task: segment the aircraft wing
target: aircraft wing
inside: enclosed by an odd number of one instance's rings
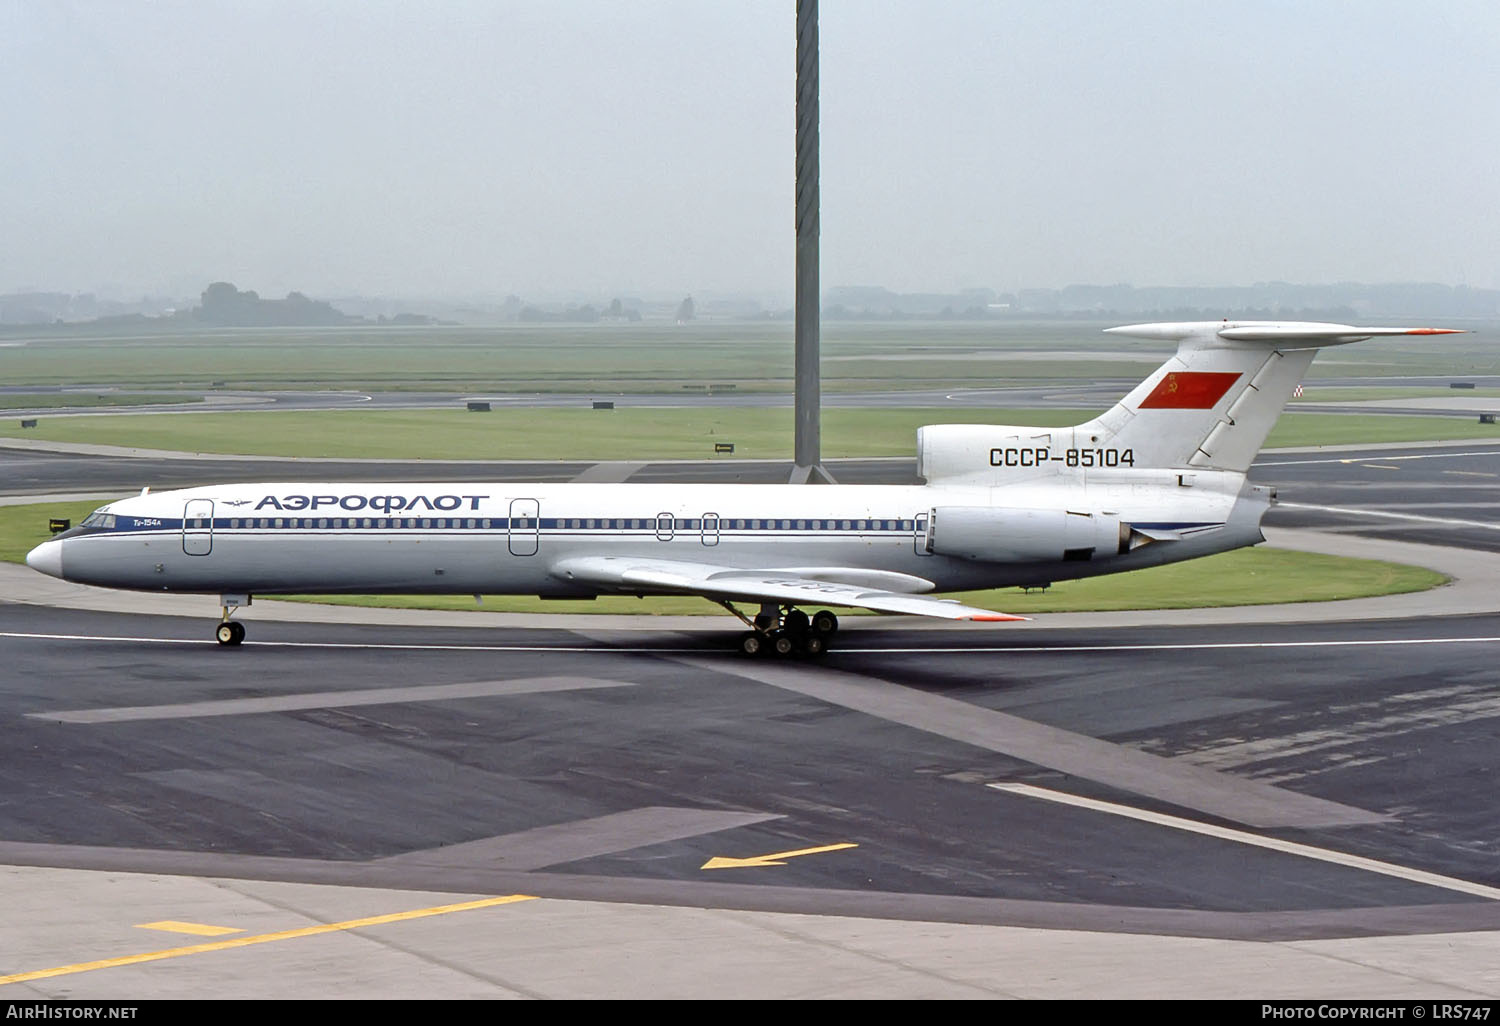
[[[589,556],[563,559],[551,568],[552,575],[565,580],[584,582],[627,593],[641,592],[695,595],[715,600],[804,605],[818,604],[863,608],[885,613],[922,615],[955,620],[1016,621],[1027,619],[914,592],[909,588],[932,587],[931,583],[909,575],[835,567],[768,569],[747,569],[689,561],[609,556]]]

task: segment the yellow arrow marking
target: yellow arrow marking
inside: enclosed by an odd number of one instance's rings
[[[832,845],[797,850],[746,858],[736,858],[714,857],[704,864],[700,869],[744,868],[785,865],[783,860],[795,857],[857,847],[855,843],[840,843]]]
[[[536,900],[529,895],[509,895],[340,922],[200,944],[22,973],[0,976],[0,985],[50,978],[65,975],[248,946],[319,935],[531,900]]]
[[[136,928],[156,930],[202,936],[219,936],[242,932],[241,929],[167,920],[141,924],[137,924]]]

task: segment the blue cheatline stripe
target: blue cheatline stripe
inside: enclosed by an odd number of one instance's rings
[[[667,530],[730,533],[750,532],[827,531],[862,533],[907,533],[925,528],[926,519],[872,518],[720,518],[717,523],[699,518],[674,518],[669,526],[655,518],[535,518],[429,517],[346,517],[300,516],[221,518],[193,520],[118,516],[114,528],[92,528],[102,532],[118,532],[201,530],[227,531],[240,530],[481,530],[485,531],[532,530],[578,532],[638,532],[646,536]]]
[[[703,518],[674,518],[670,528],[653,518],[556,518],[412,517],[330,517],[300,516],[225,518],[194,520],[117,516],[115,526],[89,528],[90,533],[131,533],[148,532],[265,530],[362,530],[531,531],[654,535],[668,532],[701,532],[720,534],[808,532],[866,534],[905,534],[925,530],[926,519],[872,518],[722,518],[705,526]],[[1130,526],[1146,530],[1188,530],[1222,527],[1222,522],[1132,522]]]

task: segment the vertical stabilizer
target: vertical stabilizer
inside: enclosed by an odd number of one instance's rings
[[[1133,451],[1134,466],[1246,472],[1320,347],[1356,342],[1376,335],[1447,334],[1449,329],[1371,328],[1308,322],[1220,321],[1144,324],[1106,329],[1115,334],[1179,341],[1177,353],[1108,412],[1077,429]]]

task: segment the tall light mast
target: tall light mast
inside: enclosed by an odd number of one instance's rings
[[[796,0],[796,135],[795,202],[796,249],[795,318],[794,465],[791,483],[833,483],[833,478],[821,464],[820,409],[819,147],[817,0]]]

